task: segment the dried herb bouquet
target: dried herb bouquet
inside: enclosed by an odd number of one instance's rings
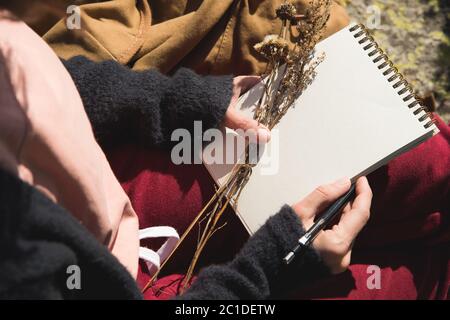
[[[282,27],[278,35],[267,35],[263,41],[253,48],[268,61],[265,74],[264,89],[255,109],[254,118],[261,124],[271,129],[275,127],[292,106],[294,102],[312,82],[316,74],[316,68],[324,58],[323,54],[315,58],[314,51],[315,46],[322,38],[329,16],[331,0],[311,0],[305,12],[299,14],[295,5],[286,1],[276,11],[277,18],[282,21]],[[225,224],[218,225],[220,219],[227,207],[231,204],[236,206],[240,195],[251,176],[254,165],[249,160],[249,147],[247,144],[244,163],[236,164],[224,185],[220,187],[187,229],[180,240],[174,252],[196,225],[199,229],[199,235],[196,249],[192,260],[181,285],[181,291],[185,290],[190,282],[194,273],[197,262],[205,246],[214,233],[221,229]],[[151,287],[158,274],[157,272],[144,289],[144,291]],[[164,261],[166,262],[170,259],[171,255]]]

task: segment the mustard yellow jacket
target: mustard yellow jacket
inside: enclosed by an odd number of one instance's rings
[[[253,45],[261,41],[266,34],[278,33],[280,26],[279,20],[275,18],[275,10],[284,0],[139,0],[89,1],[84,0],[76,2],[81,4],[81,30],[68,30],[65,20],[61,20],[45,34],[44,38],[59,56],[66,59],[78,55],[83,55],[94,60],[112,59],[129,66],[136,70],[152,67],[166,73],[180,66],[188,67],[202,74],[258,74],[264,71],[265,63],[253,49]],[[339,30],[348,24],[348,17],[344,9],[336,3],[332,3],[331,16],[327,26],[326,36]],[[307,7],[309,0],[296,0],[302,11]]]

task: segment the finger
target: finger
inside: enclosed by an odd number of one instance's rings
[[[343,236],[349,241],[353,241],[362,229],[366,224],[370,216],[370,209],[372,198],[372,192],[368,183],[367,179],[364,177],[362,177],[357,180],[356,185],[356,197],[353,202],[352,209],[340,218],[339,226],[344,234]]]
[[[239,88],[239,94],[242,95],[261,81],[261,77],[259,76],[239,76],[234,78],[233,82],[234,86]]]
[[[271,135],[270,130],[266,127],[260,124],[255,120],[246,116],[237,110],[231,107],[227,110],[224,123],[226,127],[236,130],[241,129],[247,136],[256,136],[257,142],[262,143],[266,143],[270,141]]]
[[[310,219],[314,218],[314,216],[322,211],[333,202],[346,193],[350,189],[351,183],[350,179],[344,178],[336,181],[336,182],[318,187],[311,193],[309,195],[293,206],[294,211],[303,219]]]
[[[342,259],[340,264],[337,268],[333,270],[333,274],[339,274],[344,272],[349,268],[351,261],[352,250],[350,249],[347,253]]]
[[[348,212],[350,211],[352,206],[350,202],[348,203],[347,203],[342,211],[342,213],[343,215]]]
[[[350,211],[351,211],[351,204],[350,202],[346,204],[342,210],[342,212],[341,214],[336,216],[336,217],[333,221],[334,226],[336,226],[336,222],[337,223],[340,221],[341,217],[345,215]]]
[[[357,180],[356,185],[356,196],[353,202],[352,207],[353,208],[359,208],[365,210],[369,210],[371,205],[372,197],[373,197],[371,188],[366,177],[361,177]]]

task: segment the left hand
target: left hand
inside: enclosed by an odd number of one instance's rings
[[[270,130],[266,127],[255,120],[246,116],[240,112],[236,108],[237,102],[240,96],[246,92],[261,81],[261,77],[257,76],[238,76],[233,79],[233,93],[232,98],[225,115],[224,121],[224,125],[229,128],[236,130],[237,129],[241,129],[245,131],[250,130],[257,133],[256,134],[258,142],[263,143],[267,143],[270,139]]]

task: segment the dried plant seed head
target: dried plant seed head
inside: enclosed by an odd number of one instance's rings
[[[289,44],[286,40],[282,38],[277,35],[267,35],[263,41],[255,45],[254,48],[257,52],[270,61],[275,61],[284,62],[289,54]]]
[[[297,21],[296,14],[297,16],[297,11],[295,7],[292,3],[282,3],[279,8],[276,9],[276,14],[278,18],[284,21],[288,20],[295,23]]]
[[[324,60],[324,55],[314,55],[314,47],[324,34],[325,25],[328,19],[332,0],[309,0],[308,8],[300,20],[294,6],[290,3],[286,3],[278,8],[276,15],[284,21],[283,28],[280,33],[286,35],[286,29],[292,16],[296,16],[298,22],[296,26],[299,36],[290,34],[293,41],[293,45],[282,37],[275,35],[270,35],[254,47],[259,53],[269,60],[270,72],[268,68],[263,92],[256,107],[254,117],[257,121],[271,129],[283,118],[294,105],[295,100],[302,95],[307,88],[313,81],[316,76],[316,68]],[[213,197],[198,215],[191,226],[202,221],[207,221],[202,226],[194,256],[182,284],[183,291],[190,282],[199,257],[205,245],[218,229],[223,227],[216,225],[231,199],[236,206],[242,190],[248,182],[254,165],[249,162],[248,150],[246,150],[246,163],[236,165],[225,184],[218,189]],[[283,62],[285,68],[280,67]],[[189,233],[190,228],[183,236]],[[280,82],[276,80],[281,76]],[[155,280],[156,274],[151,281]]]

